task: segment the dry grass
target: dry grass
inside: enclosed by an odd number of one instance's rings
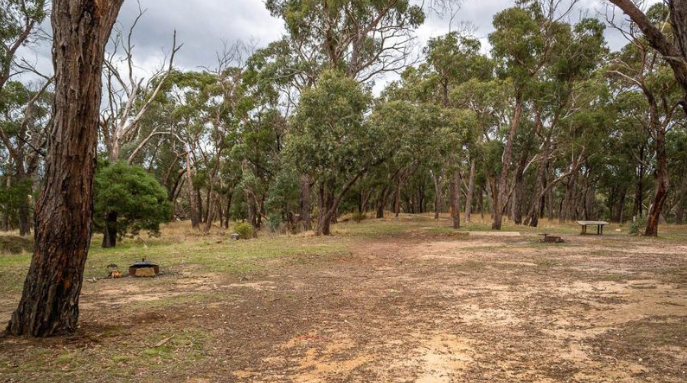
[[[185,221],[164,226],[160,237],[128,239],[115,249],[99,249],[97,236],[88,260],[81,304],[81,329],[74,336],[42,340],[15,338],[0,339],[0,382],[185,381],[482,381],[499,382],[522,381],[683,381],[687,367],[687,334],[683,331],[687,314],[687,227],[662,226],[660,239],[628,236],[626,227],[611,225],[605,236],[579,236],[577,224],[544,223],[535,229],[505,223],[504,231],[520,231],[520,236],[455,235],[447,216],[436,222],[430,215],[393,217],[388,213],[386,218],[336,224],[333,237],[316,237],[309,233],[280,236],[266,234],[249,241],[230,241],[231,230],[215,228],[208,234],[191,229]],[[6,321],[17,302],[30,255],[0,256],[0,322]],[[143,256],[162,265],[163,275],[153,279],[103,279],[109,262],[123,266]],[[486,231],[490,222],[477,216],[458,233]],[[540,244],[538,232],[559,233],[567,242],[563,244]]]

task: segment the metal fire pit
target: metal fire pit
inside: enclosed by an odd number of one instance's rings
[[[543,238],[540,242],[549,243],[564,243],[565,241],[559,236],[557,236],[551,235],[547,233],[542,233],[544,234],[539,234],[544,237]]]
[[[129,267],[129,274],[134,277],[156,277],[159,273],[159,265],[149,262],[144,259],[140,262],[136,262]]]

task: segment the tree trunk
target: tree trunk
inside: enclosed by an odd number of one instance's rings
[[[484,189],[483,185],[479,185],[478,189],[479,195],[478,193],[477,206],[478,210],[480,214],[480,217],[483,222],[484,218]]]
[[[622,223],[624,218],[623,215],[625,204],[627,192],[627,186],[622,186],[619,191],[619,200],[617,208],[616,213],[612,218],[612,220],[614,220],[619,223]]]
[[[248,190],[245,191],[246,196],[248,211],[248,221],[254,228],[258,228],[257,216],[256,211],[256,202],[253,193]]]
[[[117,237],[118,232],[117,227],[118,212],[108,212],[105,218],[105,224],[103,240],[102,245],[103,248],[111,248],[116,247]]]
[[[332,203],[331,198],[331,194],[322,182],[319,187],[318,200],[319,213],[318,218],[318,222],[316,231],[316,235],[331,235],[330,229],[332,213],[331,210]]]
[[[335,197],[334,187],[326,187],[321,182],[319,190],[319,199],[320,213],[318,219],[318,224],[316,232],[316,235],[331,235],[330,226],[332,219],[336,213],[340,202],[347,192],[363,174],[359,173],[349,180],[344,186],[339,194]]]
[[[204,210],[201,206],[201,209],[199,209],[203,212],[202,221],[203,223],[207,223],[209,217],[211,205],[211,188],[209,188],[207,193],[206,194]],[[200,195],[200,189],[198,190],[199,196],[199,200],[202,201],[202,197]]]
[[[474,187],[475,170],[476,164],[474,158],[471,162],[469,175],[468,186],[465,205],[465,222],[470,222],[470,218],[472,206]]]
[[[670,19],[672,26],[670,34],[675,36],[675,38],[669,37],[662,32],[663,28],[659,29],[638,7],[632,0],[611,0],[609,1],[619,7],[637,25],[644,35],[651,46],[659,52],[670,66],[677,82],[681,87],[683,91],[683,101],[680,103],[683,109],[687,114],[687,67],[683,64],[687,58],[687,2],[678,0],[674,0],[666,2],[670,10]]]
[[[190,147],[187,147],[186,160],[186,175],[187,179],[186,182],[188,190],[189,204],[189,213],[192,225],[192,228],[198,228],[200,221],[199,217],[200,217],[199,213],[197,209],[198,202],[196,200],[197,196],[193,184],[193,178],[192,161],[190,153]]]
[[[22,237],[26,236],[30,234],[30,224],[31,226],[30,217],[30,210],[28,198],[28,195],[22,194],[19,198],[19,205],[17,211],[17,215],[19,226],[19,233]]]
[[[547,209],[547,217],[550,223],[554,218],[554,197],[553,187],[549,187],[549,182],[550,183],[554,180],[553,173],[553,167],[551,162],[547,162],[547,168],[546,172],[547,172],[546,184],[547,190],[545,200],[546,205]]]
[[[369,189],[367,193],[362,193],[361,191],[361,200],[359,210],[360,213],[364,213],[367,211],[370,198],[372,194],[373,189]]]
[[[206,221],[203,230],[205,232],[209,232],[212,226],[212,224],[215,218],[216,204],[217,197],[212,184],[213,181],[211,179],[210,191],[208,192],[207,215]]]
[[[502,158],[502,165],[501,174],[498,181],[498,186],[494,198],[494,214],[492,226],[492,229],[496,230],[500,230],[502,225],[502,218],[503,208],[506,204],[508,195],[507,184],[512,154],[512,149],[516,133],[519,126],[523,108],[523,104],[522,95],[518,94],[516,97],[516,101],[513,119],[510,126],[509,133]]]
[[[221,200],[219,199],[218,198],[217,207],[217,212],[219,220],[219,227],[221,228],[225,227],[225,213],[223,205]]]
[[[434,215],[434,219],[439,219],[441,210],[442,200],[441,176],[433,172],[433,177],[435,188],[435,200]]]
[[[8,328],[9,334],[41,337],[76,331],[79,313],[79,300],[83,279],[83,271],[90,243],[93,202],[93,177],[95,173],[98,124],[101,95],[101,77],[105,47],[123,0],[100,1],[92,0],[54,0],[51,14],[53,30],[53,60],[55,72],[55,94],[53,100],[54,119],[50,129],[45,166],[45,183],[36,207],[35,248],[19,306],[12,315]]]
[[[665,130],[662,128],[656,128],[656,156],[657,164],[655,180],[656,178],[656,188],[654,198],[648,214],[645,235],[650,236],[657,236],[660,216],[668,193],[669,181],[665,143]]]
[[[381,219],[379,218],[384,218],[384,210],[386,203],[386,198],[387,194],[388,186],[384,186],[381,191],[377,199],[376,204],[376,218]]]
[[[312,230],[311,205],[311,200],[310,179],[308,175],[304,175],[300,177],[300,219],[302,230],[307,231]]]
[[[529,226],[533,227],[537,227],[540,213],[543,207],[543,198],[541,195],[542,190],[544,190],[544,185],[546,181],[546,170],[548,166],[550,143],[549,136],[547,136],[542,153],[542,160],[537,170],[535,187],[533,191],[529,219]]]
[[[394,196],[394,211],[395,217],[399,217],[400,211],[401,188],[402,179],[402,175],[400,172],[397,177],[396,182]]]
[[[232,204],[233,195],[233,191],[230,191],[228,194],[226,209],[225,225],[224,226],[227,230],[229,227],[230,215],[230,211]]]
[[[575,187],[577,175],[577,171],[574,171],[568,179],[568,181],[566,184],[566,190],[560,206],[559,213],[559,222],[563,223],[571,217],[571,211],[572,213],[571,205],[573,205]]]
[[[687,175],[681,175],[680,187],[676,197],[676,224],[681,225],[684,223],[685,211],[685,197],[687,197]]]
[[[518,225],[522,225],[522,207],[523,193],[524,171],[527,164],[528,150],[524,149],[520,156],[515,173],[511,204],[511,217],[514,223]]]
[[[454,229],[460,229],[460,184],[461,180],[459,171],[455,170],[450,180],[449,187],[451,210],[451,215]]]
[[[633,217],[636,217],[637,215],[642,216],[643,214],[643,191],[644,187],[643,185],[644,167],[643,163],[645,150],[644,146],[641,146],[639,155],[641,160],[638,165],[637,177],[637,181],[635,195],[635,200],[633,208]]]

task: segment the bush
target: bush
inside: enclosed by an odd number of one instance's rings
[[[629,234],[636,235],[640,234],[641,231],[646,227],[647,223],[647,218],[644,216],[640,216],[635,218],[630,227]]]
[[[4,253],[15,254],[25,252],[29,253],[33,251],[33,243],[31,239],[17,236],[9,235],[0,235],[0,254],[6,254]]]
[[[360,212],[354,212],[352,216],[353,221],[354,221],[357,223],[359,223],[366,219],[367,217],[364,213]]]
[[[141,230],[145,230],[151,235],[159,235],[159,224],[169,221],[172,207],[168,197],[168,192],[156,179],[153,175],[145,171],[142,167],[129,165],[125,162],[121,161],[100,169],[96,173],[94,181],[94,221],[96,230],[104,233],[103,247],[115,247],[117,239],[127,236],[136,237]]]
[[[254,237],[255,233],[254,229],[251,224],[250,224],[246,222],[242,222],[235,225],[234,230],[239,236],[242,239],[249,239]]]
[[[281,216],[278,214],[270,214],[267,221],[267,226],[271,233],[275,233],[280,232],[280,230],[282,222]]]

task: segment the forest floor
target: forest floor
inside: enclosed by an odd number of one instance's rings
[[[580,236],[577,226],[544,223],[538,230],[507,224],[503,233],[490,233],[486,222],[472,223],[457,232],[450,229],[447,216],[436,222],[428,216],[403,215],[399,218],[338,223],[331,238],[308,235],[266,236],[247,241],[230,241],[222,230],[205,236],[191,231],[184,222],[167,226],[160,238],[128,240],[118,249],[93,249],[88,259],[81,303],[81,329],[72,336],[46,339],[0,338],[0,382],[101,382],[124,381],[169,382],[293,381],[298,382],[510,382],[514,381],[621,382],[683,382],[687,380],[687,227],[662,227],[662,237],[657,239],[629,236],[626,227],[611,225],[604,236]],[[0,323],[6,323],[20,296],[22,281],[29,264],[29,255],[0,255]],[[111,262],[123,267],[143,256],[161,265],[161,277],[146,279],[103,279]],[[538,232],[562,233],[565,244],[541,244]]]

